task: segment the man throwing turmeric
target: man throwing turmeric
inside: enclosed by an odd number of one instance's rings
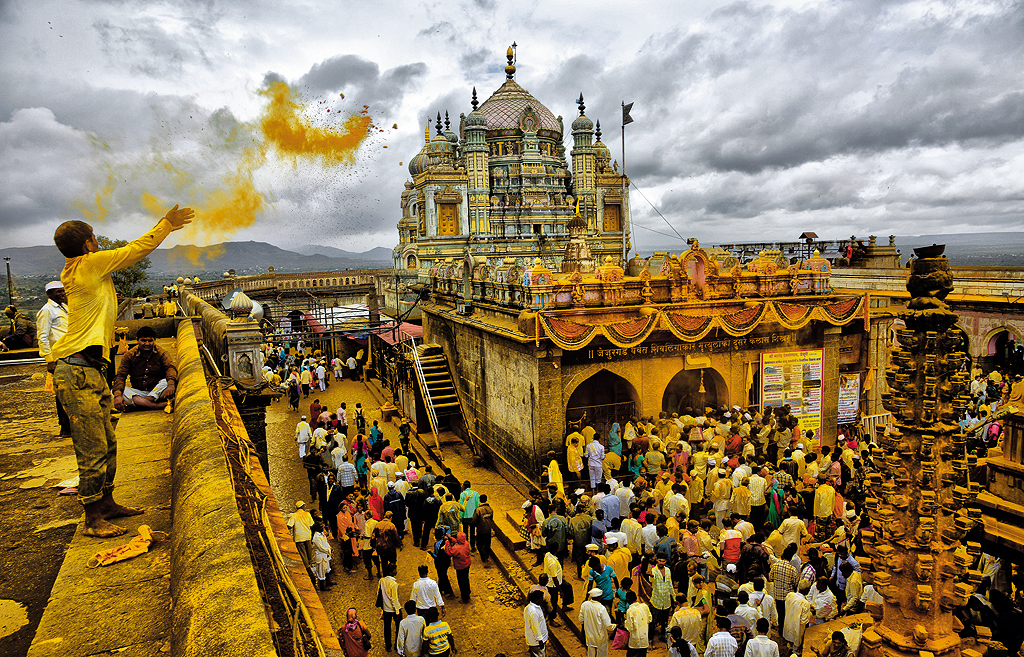
[[[194,212],[189,208],[179,208],[176,204],[148,233],[123,247],[101,252],[91,225],[80,221],[66,221],[58,227],[54,236],[55,245],[67,259],[61,275],[68,301],[68,332],[53,346],[52,353],[57,362],[53,377],[57,395],[69,415],[73,444],[79,469],[79,500],[85,509],[85,535],[103,538],[123,535],[127,530],[111,523],[109,519],[142,514],[142,509],[122,506],[114,501],[113,492],[116,469],[116,438],[111,419],[113,399],[103,373],[107,365],[112,344],[117,301],[111,273],[137,263],[151,253],[172,231],[180,229],[193,220]]]

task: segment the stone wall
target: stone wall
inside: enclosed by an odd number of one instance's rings
[[[532,345],[525,345],[502,339],[467,324],[457,323],[428,314],[424,316],[424,342],[440,344],[448,358],[458,386],[465,413],[467,426],[492,448],[525,474],[536,479],[540,473],[540,462],[534,455],[546,453],[551,440],[546,427],[542,437],[538,406],[538,364]]]

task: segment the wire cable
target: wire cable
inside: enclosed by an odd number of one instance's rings
[[[660,216],[679,239],[685,241],[685,240],[668,220],[646,196],[634,182],[630,181],[630,184],[652,208]]]

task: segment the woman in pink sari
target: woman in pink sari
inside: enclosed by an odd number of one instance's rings
[[[358,557],[359,552],[357,540],[360,535],[360,531],[357,527],[349,505],[343,504],[340,511],[337,516],[338,532],[338,540],[342,549],[343,559],[343,566],[347,572],[351,573],[355,571],[353,563],[353,557]]]

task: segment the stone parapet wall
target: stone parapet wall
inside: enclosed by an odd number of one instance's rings
[[[194,330],[191,321],[180,321],[178,328],[178,380],[171,459],[174,530],[172,534],[171,583],[172,610],[171,657],[215,654],[220,657],[277,655],[235,499],[230,473],[214,415]]]

